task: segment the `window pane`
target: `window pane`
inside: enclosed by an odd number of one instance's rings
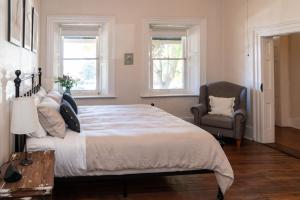
[[[97,53],[96,47],[97,43],[96,38],[64,38],[64,58],[96,58],[96,51]]]
[[[157,39],[153,38],[152,41],[152,57],[155,58],[183,58],[183,52],[184,46],[181,38],[171,40],[160,38],[162,39]]]
[[[153,89],[183,89],[184,87],[184,61],[182,60],[153,60]]]
[[[80,79],[78,85],[71,89],[74,90],[95,90],[97,89],[96,84],[97,81],[96,76],[97,71],[96,68],[96,60],[64,60],[64,67],[63,74],[68,75],[69,75],[74,78]]]

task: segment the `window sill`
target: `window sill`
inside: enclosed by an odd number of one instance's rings
[[[74,96],[75,99],[114,99],[118,97],[116,96],[105,96],[95,95],[93,96]]]
[[[199,95],[193,94],[154,94],[150,95],[146,94],[148,95],[141,95],[141,98],[159,98],[163,97],[161,98],[174,97],[199,97]]]

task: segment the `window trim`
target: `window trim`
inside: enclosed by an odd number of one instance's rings
[[[171,96],[173,95],[178,96],[182,95],[183,96],[188,96],[199,95],[199,86],[206,83],[206,53],[207,49],[206,32],[206,18],[162,18],[147,18],[143,20],[143,42],[142,46],[143,52],[143,61],[144,71],[143,76],[145,81],[141,95],[141,97]],[[198,89],[192,88],[194,89],[190,90],[190,81],[186,80],[186,84],[189,89],[185,89],[180,91],[179,89],[173,90],[172,89],[154,90],[151,87],[152,83],[151,76],[150,77],[152,71],[150,67],[149,67],[151,63],[150,58],[151,46],[150,48],[151,36],[151,24],[167,25],[182,26],[191,26],[189,27],[200,26],[200,34],[199,36],[200,42],[199,46],[201,54],[199,55],[200,61],[199,71],[202,71],[199,75],[199,81],[198,85],[199,85]],[[186,57],[188,60],[188,55]]]
[[[56,85],[53,80],[59,73],[57,66],[54,66],[58,61],[60,65],[60,57],[58,60],[57,57],[58,57],[56,53],[58,47],[54,44],[55,38],[60,37],[57,28],[62,24],[94,24],[101,25],[102,29],[101,35],[102,33],[105,38],[105,47],[107,47],[105,54],[105,58],[101,57],[100,59],[105,60],[100,62],[100,70],[106,72],[107,76],[104,81],[103,79],[100,84],[102,89],[101,93],[97,96],[101,97],[112,96],[116,96],[115,93],[115,17],[109,16],[68,15],[51,15],[47,17],[47,31],[46,60],[45,73],[43,81],[44,86],[49,89],[56,88],[58,89]],[[103,70],[103,64],[107,65]],[[100,50],[101,51],[103,47],[101,45]],[[60,43],[59,41],[56,42]]]

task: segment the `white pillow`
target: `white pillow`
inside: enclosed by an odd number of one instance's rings
[[[54,100],[53,99],[49,97],[45,97],[42,101],[38,106],[38,113],[40,122],[43,128],[47,131],[49,135],[61,138],[64,138],[66,134],[66,125],[63,118],[62,117],[59,112],[60,105]]]
[[[211,109],[211,113],[210,111],[209,114],[217,114],[221,115],[228,116],[232,117],[234,110],[234,104],[235,98],[226,98],[210,96],[209,97]]]
[[[47,134],[43,127],[41,126],[40,121],[38,125],[38,130],[35,132],[28,134],[29,137],[38,138],[42,138],[47,136]]]
[[[44,129],[41,125],[39,121],[38,126],[38,130],[32,133],[28,134],[29,137],[33,137],[38,138],[46,137],[47,135],[46,131]],[[35,95],[34,98],[34,102],[36,106],[40,104],[40,97],[39,95]]]
[[[39,106],[37,105],[40,104],[41,100],[41,96],[37,94],[33,96],[35,106]]]
[[[58,91],[53,90],[51,91],[46,95],[56,101],[58,104],[61,104],[62,96]]]
[[[37,97],[38,95],[41,99],[45,97],[47,94],[46,90],[42,87],[41,87],[39,91],[36,95]]]

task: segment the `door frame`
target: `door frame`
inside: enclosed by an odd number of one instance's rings
[[[260,89],[262,82],[263,84],[262,69],[263,71],[262,64],[262,44],[261,42],[263,37],[269,37],[273,36],[284,35],[293,33],[300,32],[300,19],[295,20],[287,21],[280,23],[266,26],[258,27],[254,29],[254,62],[253,97],[253,137],[254,141],[262,143],[271,143],[276,142],[265,139],[264,135],[263,124],[262,124],[264,120],[262,119],[264,115],[263,102],[263,97],[262,93]],[[275,131],[274,133],[274,139],[275,137]],[[275,99],[275,95],[273,98]]]

